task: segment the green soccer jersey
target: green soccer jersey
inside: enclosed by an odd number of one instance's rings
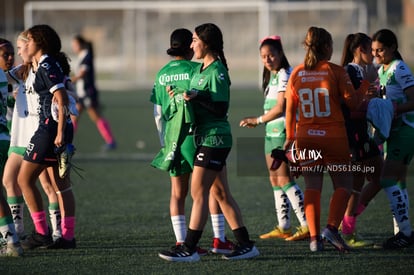
[[[189,90],[190,81],[191,81],[194,70],[198,64],[198,63],[186,60],[172,60],[167,64],[157,73],[155,81],[151,95],[150,100],[154,104],[162,106],[162,113],[164,121],[168,120],[170,114],[169,110],[170,96],[166,90],[166,86],[173,86],[178,88],[182,90]]]
[[[7,113],[7,109],[8,87],[8,82],[7,77],[3,70],[0,69],[0,140],[10,140],[10,136],[9,131],[7,125],[7,119],[6,117]]]
[[[195,133],[197,137],[197,144],[198,146],[202,145],[207,147],[222,148],[228,148],[232,146],[232,138],[230,125],[227,119],[227,116],[220,117],[208,110],[195,100],[193,100],[193,110],[195,117],[195,124],[196,128]],[[218,59],[202,71],[202,64],[199,65],[191,81],[190,88],[198,91],[201,98],[207,98],[212,102],[225,102],[229,103],[230,97],[230,80],[228,72],[222,63]]]
[[[278,103],[277,99],[280,92],[285,92],[287,84],[291,72],[291,68],[287,69],[289,70],[282,69],[275,74],[272,73],[265,93],[264,112],[265,114],[272,109]],[[285,116],[283,115],[279,117],[266,123],[266,137],[270,137],[285,138]]]

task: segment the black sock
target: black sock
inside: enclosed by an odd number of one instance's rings
[[[245,226],[238,228],[234,230],[233,231],[234,236],[238,243],[242,245],[247,245],[252,243],[252,242],[249,238],[249,234]]]
[[[198,243],[201,238],[202,234],[203,231],[197,230],[188,229],[184,244],[192,251],[195,251]]]
[[[337,228],[334,226],[329,224],[328,223],[326,227],[332,231],[336,233],[338,233],[338,228]]]

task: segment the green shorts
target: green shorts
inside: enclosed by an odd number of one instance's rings
[[[195,152],[195,146],[193,138],[194,136],[192,135],[188,135],[183,142],[180,147],[180,152],[176,154],[171,170],[169,172],[170,176],[178,176],[186,174],[191,173],[193,169],[194,158]]]
[[[266,136],[265,139],[264,148],[265,146],[265,154],[271,154],[272,150],[277,148],[283,150],[283,147],[286,139],[285,136],[281,137],[272,137]]]
[[[26,147],[21,147],[13,146],[8,149],[8,155],[9,157],[11,153],[13,153],[23,156],[26,150]]]
[[[411,162],[414,152],[414,141],[413,143],[414,135],[414,128],[411,127],[405,124],[404,124],[398,128],[398,131],[391,131],[389,138],[387,139],[386,150],[387,154],[386,159],[393,160],[402,160],[405,165],[407,165]]]

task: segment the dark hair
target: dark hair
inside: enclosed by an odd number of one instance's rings
[[[309,70],[314,69],[317,63],[321,60],[327,59],[327,53],[326,51],[328,47],[332,47],[332,36],[328,31],[323,28],[316,27],[312,26],[308,30],[306,37],[303,43],[307,51],[305,57],[304,61],[305,69]]]
[[[2,38],[0,38],[0,45],[1,47],[8,46],[12,47],[13,49],[13,45],[9,40]]]
[[[284,53],[283,47],[280,39],[276,39],[268,38],[261,42],[260,49],[264,46],[267,45],[274,48],[279,54],[281,59],[280,64],[280,68],[277,69],[279,69],[283,68],[283,69],[287,70],[291,67],[286,56]],[[270,76],[271,72],[264,66],[262,78],[262,87],[263,91],[265,91],[268,85],[270,80]]]
[[[182,29],[177,29],[172,32],[170,38],[170,48],[166,51],[168,55],[173,56],[184,56],[188,54],[188,53],[192,51],[191,46],[190,48],[192,41],[192,32],[187,29],[186,29],[180,28]]]
[[[396,35],[390,30],[388,29],[382,29],[378,31],[372,36],[372,41],[377,41],[390,48],[395,45],[394,57],[397,59],[403,60],[402,56],[401,55],[398,50],[398,43]]]
[[[212,53],[218,57],[228,71],[228,67],[226,59],[224,55],[223,44],[223,36],[221,30],[215,24],[211,23],[206,23],[201,25],[200,25],[195,28],[195,32],[202,42],[207,45],[207,46],[212,52]]]
[[[77,41],[79,44],[81,49],[85,49],[88,50],[92,58],[94,57],[93,45],[91,41],[86,40],[82,35],[78,34],[76,35],[75,35],[73,39]]]
[[[365,49],[367,49],[371,44],[371,38],[367,35],[363,33],[357,33],[353,34],[349,34],[346,38],[344,44],[341,62],[341,65],[344,66],[353,61],[354,55],[355,50],[360,46],[361,46]]]
[[[70,67],[67,55],[61,51],[61,41],[59,36],[53,28],[48,25],[42,24],[44,25],[36,25],[28,29],[28,35],[31,35],[35,43],[42,52],[51,56],[56,59],[63,71],[65,75],[69,75],[70,71]]]

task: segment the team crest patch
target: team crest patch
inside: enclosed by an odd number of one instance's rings
[[[201,86],[205,79],[204,76],[202,77],[198,80],[198,85]]]
[[[50,64],[46,62],[45,62],[41,64],[41,67],[47,70],[51,69],[50,68]]]

